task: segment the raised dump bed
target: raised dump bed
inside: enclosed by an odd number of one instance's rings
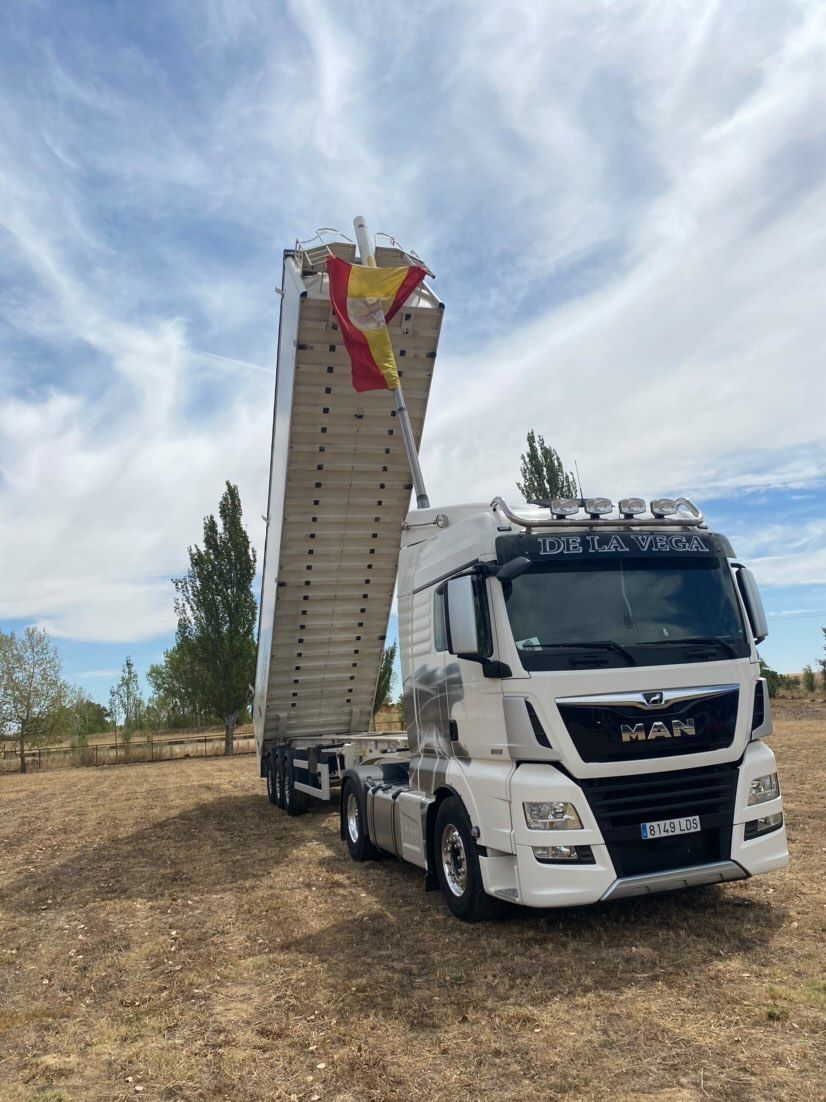
[[[331,305],[325,263],[328,253],[356,263],[355,246],[338,243],[310,249],[297,248],[285,251],[268,508],[253,718],[259,759],[265,759],[272,744],[335,741],[368,729],[396,577],[401,526],[410,503],[412,484],[391,391],[356,393],[351,384],[350,364]],[[444,307],[424,283],[390,322],[389,329],[416,444],[420,439],[438,344]],[[392,267],[413,263],[399,248],[377,248],[377,266]]]

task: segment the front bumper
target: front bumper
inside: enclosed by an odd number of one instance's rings
[[[660,801],[656,815],[640,813],[636,822],[608,835],[615,840],[608,844],[602,829],[610,821],[601,810],[599,821],[582,787],[551,765],[532,764],[518,767],[512,782],[513,831],[515,856],[505,863],[501,857],[481,861],[487,891],[532,907],[564,907],[750,877],[788,865],[788,852],[785,826],[750,840],[744,838],[746,822],[782,811],[782,798],[749,807],[746,800],[751,779],[775,770],[774,755],[762,742],[750,743],[738,768],[728,773],[728,795],[724,813],[719,802],[712,809],[713,837],[698,845],[698,835],[679,836],[661,850],[663,867],[657,867],[657,843],[618,840],[639,830],[639,823],[650,818],[671,818]],[[522,802],[530,800],[569,801],[577,807],[583,825],[581,830],[558,832],[529,830],[522,814]],[[553,844],[591,847],[594,863],[542,863],[534,856],[533,847]],[[697,770],[697,793],[704,793],[711,787],[707,773]],[[692,789],[683,786],[679,794],[690,801]],[[690,770],[678,774],[688,782]],[[672,813],[676,816],[689,813],[683,808]],[[633,806],[633,797],[624,800]],[[624,821],[636,818],[626,814]],[[512,867],[512,878],[505,872]]]

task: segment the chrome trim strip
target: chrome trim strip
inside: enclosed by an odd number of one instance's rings
[[[688,527],[698,527],[704,524],[703,513],[691,502],[685,498],[676,498],[677,507],[687,510],[691,515],[676,514],[670,517],[604,518],[593,519],[575,516],[558,519],[549,514],[548,518],[529,518],[515,514],[501,497],[495,497],[490,506],[492,510],[501,512],[511,521],[529,530],[539,528],[561,528],[570,527],[588,528],[605,527],[609,528]]]
[[[706,884],[718,883],[748,877],[746,871],[734,861],[728,860],[697,866],[675,869],[652,874],[646,874],[615,880],[602,896],[601,901],[611,900]]]
[[[740,686],[736,683],[729,683],[688,688],[604,694],[555,698],[555,704],[579,707],[610,706],[634,706],[650,711],[660,710],[678,702],[722,695],[728,692],[739,690]],[[645,697],[661,696],[661,701],[651,704]]]

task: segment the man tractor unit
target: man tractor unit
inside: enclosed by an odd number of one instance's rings
[[[391,239],[376,248],[361,219],[356,221],[357,246],[339,238],[297,245],[284,254],[273,437],[254,705],[257,756],[271,802],[291,815],[303,814],[311,798],[339,801],[341,836],[356,862],[391,854],[420,867],[456,917],[470,921],[488,917],[503,901],[538,908],[578,905],[753,876],[787,865],[788,851],[774,755],[765,740],[771,732],[769,702],[755,647],[768,632],[754,576],[736,558],[727,537],[709,530],[700,511],[687,499],[559,499],[512,507],[497,495],[488,502],[430,507],[417,458],[443,314],[442,304],[423,280],[408,294],[403,269],[425,266]],[[395,583],[406,733],[380,734],[368,730]],[[382,355],[398,368],[394,386],[355,390],[356,360],[366,349],[384,373]],[[337,301],[336,270],[351,280]],[[413,490],[419,507],[408,511]]]

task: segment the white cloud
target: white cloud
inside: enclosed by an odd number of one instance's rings
[[[534,426],[579,467],[588,493],[692,492],[702,501],[778,484],[810,487],[825,471],[822,274],[826,262],[823,73],[826,13],[815,3],[553,5],[517,0],[506,6],[421,4],[381,10],[351,4],[271,5],[209,0],[176,28],[193,54],[180,68],[150,50],[30,38],[32,82],[8,86],[1,117],[5,139],[0,195],[8,268],[17,283],[0,352],[0,616],[37,620],[58,636],[119,641],[150,638],[173,627],[170,575],[178,573],[227,477],[239,482],[252,534],[261,547],[265,504],[280,249],[324,223],[347,227],[356,212],[417,248],[436,269],[448,310],[422,457],[433,501],[512,496],[525,433]],[[820,528],[793,546],[758,536],[745,544],[763,585],[826,581]]]

